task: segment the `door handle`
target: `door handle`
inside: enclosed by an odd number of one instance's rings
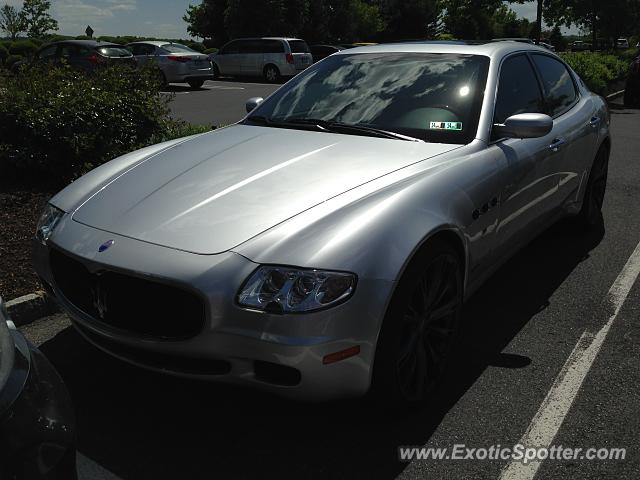
[[[592,127],[597,127],[600,121],[600,117],[596,116],[595,116],[591,118],[589,124]]]
[[[549,145],[549,149],[553,151],[553,152],[557,152],[566,142],[567,141],[563,138],[557,138],[553,140],[553,142]]]

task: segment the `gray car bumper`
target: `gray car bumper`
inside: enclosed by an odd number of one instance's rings
[[[47,246],[34,241],[33,256],[36,271],[84,337],[96,346],[121,359],[151,369],[181,376],[256,386],[282,395],[314,401],[365,394],[369,387],[375,346],[388,295],[394,284],[384,280],[360,279],[354,296],[346,302],[331,309],[300,315],[278,315],[246,310],[236,305],[234,299],[240,286],[258,265],[240,255],[230,252],[217,255],[196,255],[150,244],[108,233],[74,222],[67,216],[61,223]],[[93,269],[102,269],[146,276],[195,289],[205,300],[207,313],[204,326],[198,334],[180,341],[169,341],[146,337],[106,325],[77,308],[60,290],[50,267],[49,254],[52,248],[71,256]],[[323,361],[327,355],[353,348],[360,350],[358,354],[328,365]],[[103,253],[98,253],[97,247],[109,239],[115,240],[114,247]],[[170,298],[140,298],[140,301],[172,302]],[[74,241],[78,237],[83,239],[81,247]]]

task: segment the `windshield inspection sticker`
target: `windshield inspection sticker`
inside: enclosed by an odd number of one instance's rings
[[[429,129],[446,130],[458,131],[462,131],[462,126],[463,126],[462,122],[433,122],[433,121],[429,123]]]

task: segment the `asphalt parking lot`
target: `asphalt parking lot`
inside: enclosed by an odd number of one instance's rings
[[[640,389],[640,282],[627,283],[628,263],[640,240],[640,110],[612,109],[613,147],[604,210],[605,230],[587,235],[576,233],[567,222],[557,224],[511,260],[466,304],[462,334],[446,379],[431,403],[423,408],[388,417],[360,400],[319,405],[295,403],[251,390],[182,380],[143,371],[114,360],[86,344],[70,327],[64,314],[45,319],[23,329],[56,366],[70,389],[78,414],[81,479],[263,478],[349,478],[456,479],[499,478],[508,463],[503,460],[398,460],[398,446],[489,448],[493,445],[514,446],[536,424],[545,434],[556,432],[552,444],[585,449],[607,447],[627,448],[625,460],[546,460],[539,465],[535,479],[640,478]],[[242,117],[245,98],[265,95],[277,87],[254,83],[208,82],[203,90],[176,95],[173,114],[195,123],[230,123]],[[572,382],[578,393],[565,414],[546,419],[538,414],[549,401],[563,374],[575,374],[580,365],[566,363],[584,343],[604,340],[582,383]],[[621,297],[613,286],[623,282],[630,290]],[[605,337],[597,335],[615,314]],[[526,473],[504,478],[532,478]]]
[[[245,104],[246,100],[252,97],[267,97],[282,85],[278,84],[265,84],[258,80],[245,79],[239,80],[228,79],[219,81],[207,81],[200,90],[191,90],[187,84],[171,84],[164,91],[175,94],[175,98],[171,104],[172,115],[176,118],[193,124],[222,126],[239,121],[246,115]]]

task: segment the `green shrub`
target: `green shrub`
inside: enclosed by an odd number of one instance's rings
[[[152,143],[161,141],[177,127],[169,118],[169,96],[158,94],[159,88],[154,72],[150,69],[133,72],[114,67],[100,69],[90,76],[67,67],[57,68],[30,68],[9,79],[0,96],[0,175],[11,178],[47,179],[63,184],[94,167],[127,152]]]
[[[29,40],[20,40],[12,43],[9,48],[9,52],[13,55],[18,55],[29,58],[33,56],[38,49],[38,46],[33,42]]]
[[[6,58],[5,62],[5,66],[6,68],[10,68],[17,62],[23,60],[23,57],[19,55],[10,55]]]
[[[6,60],[9,56],[9,53],[7,49],[2,45],[0,45],[0,65],[4,65]]]
[[[602,94],[606,93],[610,84],[614,82],[625,78],[628,70],[628,63],[621,60],[615,55],[604,54],[595,52],[567,52],[559,54],[577,73],[591,90],[597,93]]]
[[[219,49],[217,48],[207,48],[209,49],[205,49],[202,53],[209,55],[210,54],[217,53]]]

